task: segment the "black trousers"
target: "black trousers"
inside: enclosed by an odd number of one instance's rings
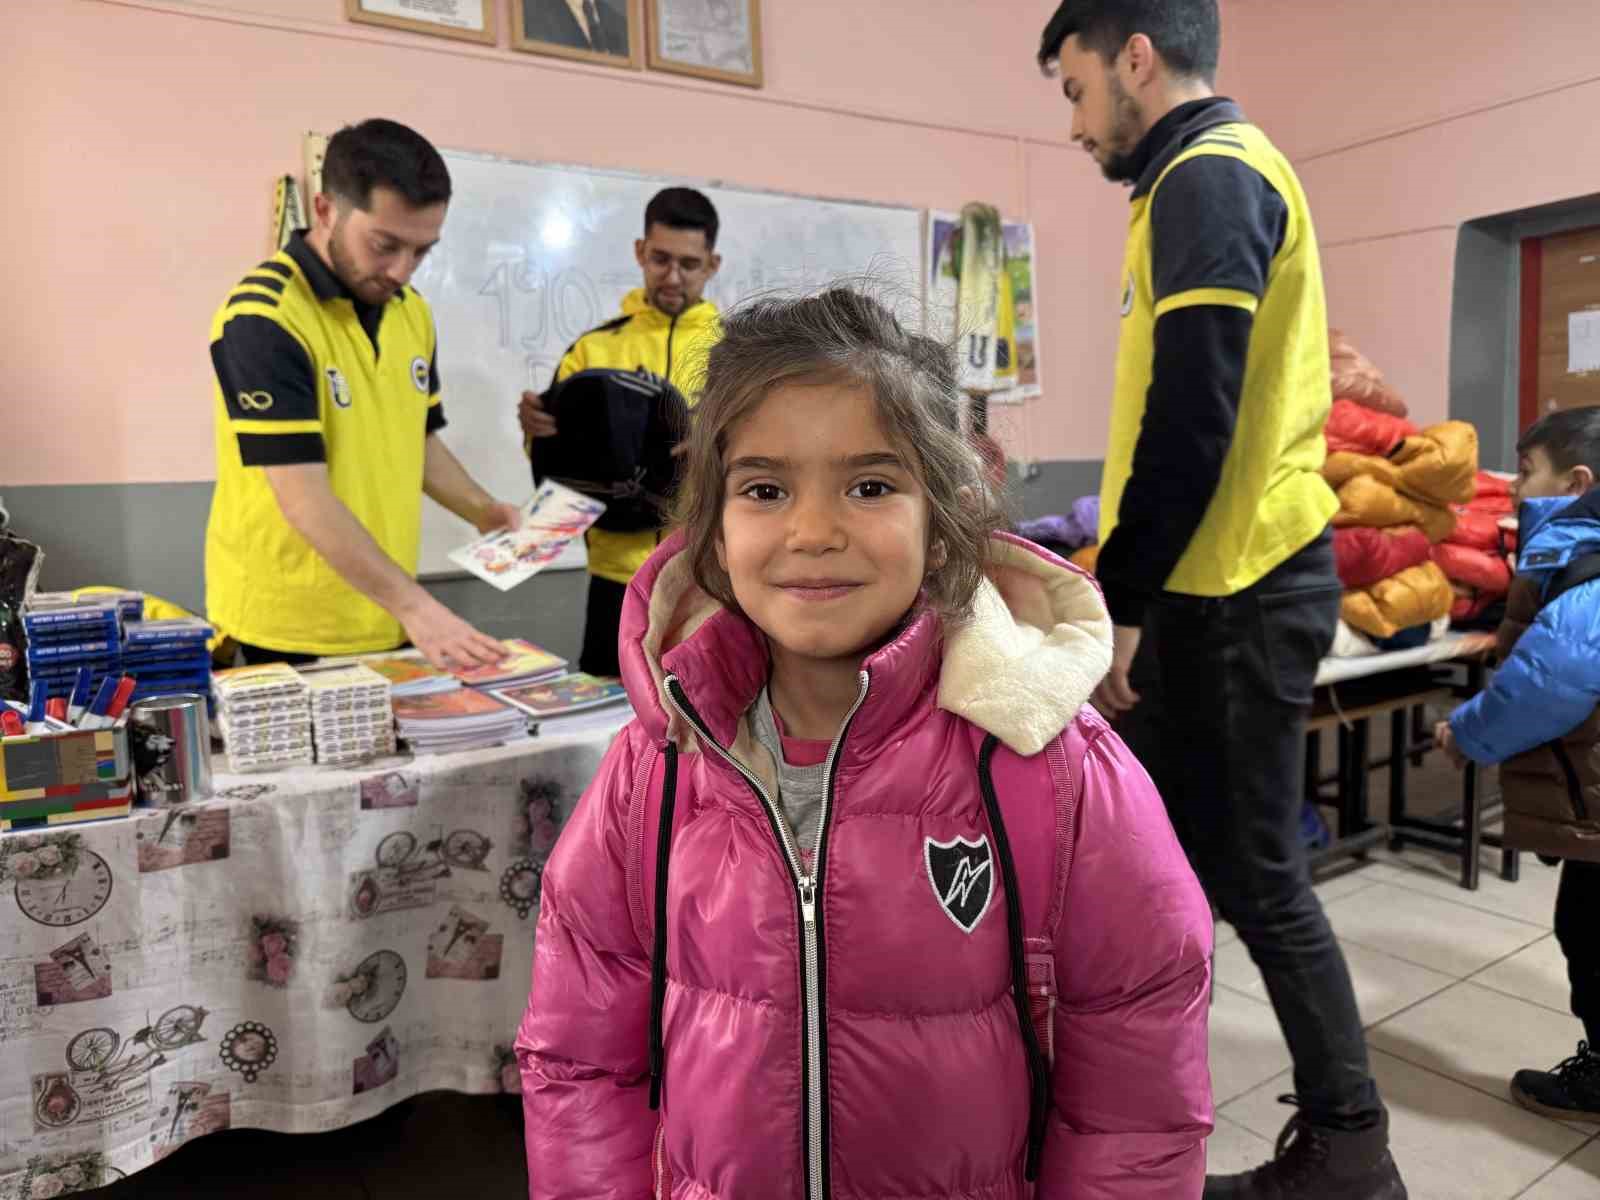
[[[1225,598],[1204,598],[1165,593],[1147,610],[1141,644],[1130,678],[1142,701],[1118,723],[1118,730],[1150,772],[1199,879],[1224,919],[1235,927],[1262,975],[1294,1062],[1295,1089],[1305,1117],[1314,1124],[1349,1130],[1374,1124],[1382,1110],[1368,1064],[1364,1035],[1346,963],[1313,889],[1298,827],[1303,792],[1304,722],[1319,661],[1331,645],[1340,603],[1330,535],[1325,534],[1250,588]]]
[[[272,650],[264,647],[242,643],[236,643],[244,665],[256,665],[280,662],[293,666],[302,665],[316,661],[319,656],[312,654]]]
[[[585,627],[579,665],[581,671],[598,676],[619,676],[618,643],[621,617],[627,586],[591,574],[587,595]]]
[[[1568,860],[1563,864],[1555,911],[1555,933],[1567,961],[1573,1014],[1583,1023],[1586,1037],[1592,1046],[1600,1049],[1600,862]]]

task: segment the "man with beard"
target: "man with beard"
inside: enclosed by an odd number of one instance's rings
[[[691,407],[696,402],[708,352],[720,336],[720,315],[715,304],[704,297],[704,290],[720,268],[722,257],[715,251],[721,221],[709,197],[691,188],[671,187],[658,191],[645,208],[642,236],[634,242],[635,259],[642,272],[642,285],[622,297],[621,315],[582,335],[565,353],[554,374],[552,386],[583,370],[610,368],[654,374],[676,386]],[[590,576],[580,669],[594,676],[620,675],[617,640],[626,586],[663,538],[660,528],[625,533],[593,527],[585,534]],[[530,455],[533,439],[554,436],[558,427],[539,394],[526,390],[519,399],[519,419]]]
[[[1304,192],[1287,160],[1231,101],[1212,94],[1221,41],[1217,0],[1065,0],[1043,31],[1038,59],[1048,74],[1058,74],[1072,111],[1071,134],[1111,181],[1133,188],[1121,294],[1121,333],[1101,501],[1100,578],[1114,627],[1114,665],[1094,697],[1153,775],[1199,878],[1260,969],[1294,1061],[1296,1111],[1274,1161],[1243,1175],[1207,1178],[1205,1198],[1400,1200],[1407,1194],[1388,1149],[1388,1119],[1370,1072],[1360,1017],[1346,964],[1312,888],[1297,825],[1303,788],[1304,718],[1319,660],[1331,643],[1341,598],[1327,525],[1338,504],[1320,474],[1330,393],[1325,301],[1316,240]]]
[[[440,667],[470,667],[497,662],[504,649],[435,600],[416,580],[423,493],[485,532],[520,522],[517,507],[496,500],[475,483],[438,435],[444,426],[433,314],[408,281],[439,237],[452,190],[448,170],[435,148],[412,129],[375,118],[340,131],[328,142],[313,229],[296,231],[286,248],[237,282],[213,319],[210,350],[215,376],[217,479],[206,539],[206,589],[209,620],[241,647],[245,662],[288,661],[388,650],[409,640]]]

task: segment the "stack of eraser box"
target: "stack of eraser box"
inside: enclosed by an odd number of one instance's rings
[[[142,618],[143,597],[136,594],[99,594],[80,600],[64,593],[40,593],[31,598],[22,615],[29,679],[44,682],[49,699],[70,698],[82,668],[88,668],[91,694],[97,692],[107,677],[118,679],[123,673],[122,626],[129,613]]]
[[[137,620],[126,623],[123,630],[123,673],[135,677],[134,702],[155,696],[191,693],[209,696],[211,665],[208,643],[213,634],[213,628],[202,619],[190,617],[164,620]]]

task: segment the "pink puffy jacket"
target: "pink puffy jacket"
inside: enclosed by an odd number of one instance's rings
[[[531,1197],[822,1200],[889,1199],[1193,1200],[1200,1194],[1212,1114],[1206,1028],[1213,935],[1209,909],[1146,773],[1085,700],[1108,667],[1110,624],[1094,584],[1076,570],[1014,538],[999,542],[972,620],[950,631],[925,612],[862,664],[859,699],[829,755],[831,782],[814,862],[803,862],[769,804],[776,768],[744,718],[768,678],[767,650],[760,631],[695,587],[678,537],[666,541],[630,584],[622,625],[622,666],[637,718],[620,734],[560,838],[544,876],[530,1000],[516,1043],[522,1073]],[[1054,1005],[1041,1046],[1015,984],[1053,956]],[[1055,833],[1004,842],[995,796],[1052,806],[1031,828]],[[1023,946],[1023,929],[1043,931],[1042,945]]]

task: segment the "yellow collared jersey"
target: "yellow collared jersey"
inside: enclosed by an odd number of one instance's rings
[[[329,655],[390,649],[403,642],[403,629],[392,616],[350,586],[287,522],[266,477],[266,466],[325,462],[333,491],[392,560],[414,575],[418,557],[426,437],[443,426],[433,317],[424,299],[408,286],[380,307],[359,303],[298,232],[285,249],[242,278],[213,317],[210,338],[215,380],[216,486],[206,536],[207,616],[219,631],[239,641],[282,651]]]

